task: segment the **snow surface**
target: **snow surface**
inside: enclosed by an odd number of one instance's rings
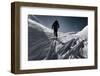
[[[83,40],[88,39],[88,25],[81,30],[81,31],[76,34],[76,35],[82,39]]]
[[[66,59],[81,58],[87,58],[88,49],[87,47],[88,43],[87,38],[88,40],[88,26],[85,27],[80,31],[76,33],[74,32],[70,32],[66,33],[58,32],[58,38],[55,38],[53,35],[53,30],[49,28],[48,28],[41,24],[33,20],[29,19],[28,20],[28,26],[29,28],[28,33],[29,31],[28,35],[29,33],[28,38],[28,60],[48,60],[53,59],[51,60],[56,59]]]

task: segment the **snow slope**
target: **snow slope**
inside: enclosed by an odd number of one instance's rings
[[[85,58],[89,57],[87,55],[88,50],[87,47],[88,42],[87,41],[88,26],[84,27],[82,30],[77,33],[71,32],[65,33],[59,32],[59,36],[58,38],[54,38],[52,33],[53,31],[53,30],[48,28],[37,22],[30,19],[28,21],[28,60],[46,60],[61,59],[67,59],[71,58],[69,59],[78,58]]]
[[[83,40],[88,39],[88,26],[87,26],[85,27],[81,30],[81,31],[76,34],[76,35],[82,39]]]

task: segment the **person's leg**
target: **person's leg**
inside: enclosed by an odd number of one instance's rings
[[[56,37],[58,37],[57,31],[56,33]]]
[[[59,30],[55,29],[54,30],[54,36],[58,37],[58,33],[56,32]]]
[[[54,31],[54,36],[58,37],[57,36],[57,32],[55,31]]]
[[[56,37],[58,37],[58,30],[56,28]]]

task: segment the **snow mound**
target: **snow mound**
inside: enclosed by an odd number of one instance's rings
[[[76,37],[77,35],[80,39],[84,40],[87,40],[88,38],[88,26],[87,26],[85,27],[84,27],[81,31],[76,34]]]

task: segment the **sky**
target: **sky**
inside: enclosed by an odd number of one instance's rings
[[[57,20],[59,24],[60,28],[59,27],[59,31],[64,33],[69,32],[76,32],[81,31],[84,27],[88,25],[88,18],[86,17],[78,17],[64,16],[52,16],[48,15],[50,16],[46,15],[29,15],[28,18],[32,18],[31,19],[40,23],[46,27],[51,28],[53,23],[56,21],[54,20]]]

